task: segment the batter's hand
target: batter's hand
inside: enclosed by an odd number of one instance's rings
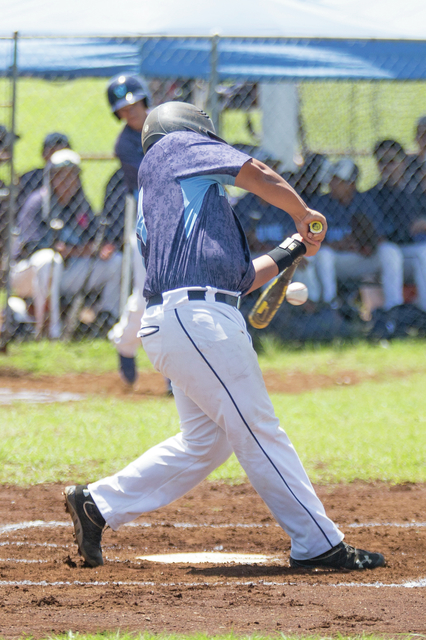
[[[315,255],[318,251],[320,249],[321,243],[317,244],[309,244],[303,240],[302,236],[298,233],[291,235],[291,237],[305,244],[306,250],[305,257],[310,257]],[[315,234],[318,235],[320,234]]]
[[[325,217],[319,212],[312,209],[308,209],[306,215],[301,221],[295,222],[297,231],[302,236],[302,240],[307,246],[316,246],[318,250],[321,245],[321,242],[324,240],[327,229],[327,222]],[[323,227],[321,233],[314,234],[309,229],[309,224],[316,221],[321,222]],[[307,253],[306,255],[311,255]]]

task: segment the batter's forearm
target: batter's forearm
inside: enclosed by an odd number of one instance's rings
[[[247,292],[247,294],[253,291],[267,283],[292,264],[297,260],[300,262],[301,256],[305,255],[308,257],[315,255],[319,247],[315,245],[311,245],[307,243],[303,243],[303,238],[297,233],[286,239],[280,245],[270,252],[254,259],[252,262],[255,269],[255,278],[251,287]]]
[[[278,174],[266,165],[255,159],[252,159],[244,164],[235,180],[235,185],[253,193],[269,203],[285,211],[297,222],[302,221],[310,210],[303,200],[289,184]]]
[[[278,267],[276,263],[267,253],[253,260],[253,266],[254,266],[256,275],[252,285],[246,294],[250,293],[255,290],[262,286],[268,282],[273,278],[278,275]]]

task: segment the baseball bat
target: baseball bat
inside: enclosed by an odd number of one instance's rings
[[[314,234],[318,234],[322,232],[323,228],[323,224],[319,221],[314,221],[309,224],[309,230]]]
[[[55,247],[57,240],[58,242],[60,232],[63,228],[64,227],[64,223],[61,219],[57,218],[52,218],[49,224],[49,225],[53,232],[53,237],[52,246]]]
[[[52,231],[51,246],[56,254],[56,244],[59,240],[60,234],[64,226],[64,222],[59,218],[52,218],[49,223],[49,226]],[[48,299],[50,302],[50,313],[52,313],[52,292],[53,272],[55,268],[55,262],[52,262],[49,278],[49,281],[47,291]],[[42,325],[39,324],[40,318],[38,322],[36,317],[36,339],[40,338],[42,335],[46,318],[44,312],[42,321]]]
[[[288,286],[291,282],[298,265],[304,256],[300,256],[290,266],[283,270],[261,294],[249,314],[248,319],[251,325],[257,329],[262,329],[268,326],[283,302],[285,298]],[[315,221],[309,224],[309,230],[315,234],[321,233],[323,226],[320,221]]]
[[[251,325],[257,329],[263,329],[268,326],[284,300],[288,286],[291,282],[298,265],[304,256],[300,256],[290,266],[283,270],[261,294],[249,314],[248,319]]]
[[[74,297],[66,319],[65,326],[62,339],[65,341],[71,340],[78,326],[79,318],[87,292],[87,287],[102,246],[104,239],[107,222],[103,217],[99,223],[99,227],[92,250],[92,257],[86,272],[84,280],[81,287]]]

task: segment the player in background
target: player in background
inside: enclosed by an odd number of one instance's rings
[[[418,146],[418,154],[415,156],[419,164],[423,164],[426,163],[426,115],[422,115],[417,121],[416,125],[415,140]]]
[[[165,103],[152,111],[145,122],[142,139],[146,155],[139,170],[139,207],[137,232],[147,269],[144,292],[147,303],[140,330],[143,346],[154,367],[171,379],[182,432],[149,450],[116,474],[91,484],[65,487],[66,505],[72,517],[80,553],[91,566],[102,565],[101,536],[106,522],[114,531],[123,524],[177,500],[203,480],[234,452],[253,486],[292,541],[290,565],[303,568],[321,567],[353,570],[385,566],[383,555],[356,549],[343,542],[343,534],[327,516],[292,445],[275,415],[243,317],[238,309],[240,296],[260,287],[292,263],[306,249],[306,256],[316,255],[327,228],[325,217],[309,208],[283,178],[262,163],[228,145],[215,134],[212,120],[202,111],[187,103]],[[244,232],[226,197],[223,184],[231,184],[254,193],[291,215],[296,225],[295,241],[286,248],[279,246],[252,261]],[[324,231],[316,237],[309,230],[309,223],[320,220]]]
[[[107,90],[107,96],[112,111],[116,118],[127,122],[116,139],[114,151],[116,156],[120,161],[128,193],[133,194],[137,201],[138,189],[137,179],[139,167],[144,156],[141,140],[142,128],[146,119],[151,100],[150,93],[145,81],[141,77],[134,75],[119,75],[109,82]],[[135,357],[140,344],[137,334],[140,327],[140,321],[145,308],[145,301],[143,297],[143,288],[145,277],[145,268],[136,245],[136,237],[134,237],[133,252],[133,289],[124,308],[118,323],[111,329],[108,336],[115,346],[119,356],[119,369],[121,377],[125,383],[132,385],[136,382],[137,374]],[[169,381],[166,381],[166,389],[169,390]],[[114,198],[113,194],[109,194],[109,199]]]
[[[91,265],[93,244],[98,227],[95,216],[83,190],[81,179],[81,157],[70,149],[63,148],[52,155],[47,166],[48,183],[29,195],[17,217],[16,225],[17,233],[12,253],[11,278],[12,287],[17,295],[25,299],[30,297],[34,301],[37,337],[41,337],[43,331],[47,301],[49,301],[49,338],[56,339],[61,338],[62,330],[60,296],[75,297],[82,288],[87,272]],[[105,243],[93,267],[86,290],[101,294],[96,305],[96,320],[102,328],[103,324],[110,328],[118,318],[120,285],[121,255],[112,244]],[[57,233],[51,226],[51,220],[61,220],[61,228]]]
[[[7,266],[6,262],[7,258],[7,253],[6,249],[8,240],[9,201],[9,187],[0,179],[0,286],[4,286]],[[5,125],[0,124],[0,167],[4,164],[9,163],[11,159],[11,154],[14,137],[12,133],[7,129]],[[15,140],[20,137],[15,135]]]
[[[56,151],[66,148],[67,149],[72,149],[67,135],[59,132],[53,132],[46,135],[43,141],[41,155],[44,163],[44,167],[38,167],[27,172],[22,175],[19,180],[19,188],[17,196],[16,208],[18,214],[30,194],[44,186],[48,186],[49,181],[48,166],[49,160]]]
[[[118,120],[124,120],[126,123],[116,140],[114,151],[116,156],[120,161],[125,177],[127,188],[137,199],[138,184],[137,179],[139,167],[144,155],[141,142],[141,132],[148,113],[148,109],[150,105],[150,93],[143,79],[134,75],[119,75],[110,81],[107,88],[107,96],[112,112]]]

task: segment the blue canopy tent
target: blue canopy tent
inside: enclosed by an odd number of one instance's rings
[[[237,78],[252,81],[274,81],[287,78],[300,79],[361,79],[402,80],[426,79],[426,41],[361,40],[289,38],[257,39],[225,38],[217,40],[217,75],[219,80]],[[146,77],[163,77],[210,78],[212,45],[209,39],[197,39],[156,38],[142,40],[140,50],[140,69]]]
[[[426,6],[423,0],[342,0],[207,0],[201,6],[197,0],[158,0],[154,3],[147,0],[128,1],[119,12],[115,3],[106,3],[102,0],[75,0],[68,4],[58,4],[56,0],[45,0],[41,6],[31,0],[16,0],[3,8],[0,26],[0,75],[10,74],[12,59],[10,38],[14,32],[19,32],[18,55],[18,74],[46,77],[110,76],[121,71],[140,71],[148,77],[210,78],[212,71],[212,36],[217,33],[215,71],[219,80],[227,78],[277,80],[286,78],[417,79],[426,78]]]
[[[219,80],[236,78],[254,81],[260,78],[271,81],[285,78],[326,79],[341,79],[426,80],[426,41],[359,40],[284,38],[224,38],[218,39],[217,50],[217,72]],[[147,77],[210,78],[212,44],[210,38],[182,38],[142,37],[125,39],[105,38],[53,39],[23,38],[18,40],[18,65],[19,75],[49,78],[62,76],[72,78],[89,76],[94,77],[110,77],[123,71],[140,72]],[[9,75],[12,66],[11,43],[10,39],[0,39],[0,75]]]
[[[124,72],[141,73],[147,78],[178,79],[203,79],[209,81],[208,107],[215,124],[219,125],[219,99],[215,88],[222,82],[256,82],[263,86],[281,83],[281,92],[285,83],[302,80],[424,80],[426,76],[426,3],[422,0],[324,0],[206,0],[200,5],[199,0],[136,0],[127,0],[118,11],[116,3],[100,0],[75,0],[71,3],[59,3],[55,0],[43,0],[43,4],[30,0],[15,0],[2,8],[0,27],[0,75],[12,75],[13,34],[17,33],[17,63],[14,75],[50,78],[109,77]],[[290,109],[294,95],[274,99]],[[268,102],[265,98],[261,110],[268,122],[265,112]],[[294,131],[296,116],[292,114]]]
[[[106,38],[46,38],[18,37],[18,75],[40,77],[49,79],[59,77],[76,78],[88,76],[93,77],[110,77],[123,71],[136,72],[140,71],[140,42],[133,40]],[[10,39],[0,39],[0,75],[11,75],[12,63],[12,43]]]

